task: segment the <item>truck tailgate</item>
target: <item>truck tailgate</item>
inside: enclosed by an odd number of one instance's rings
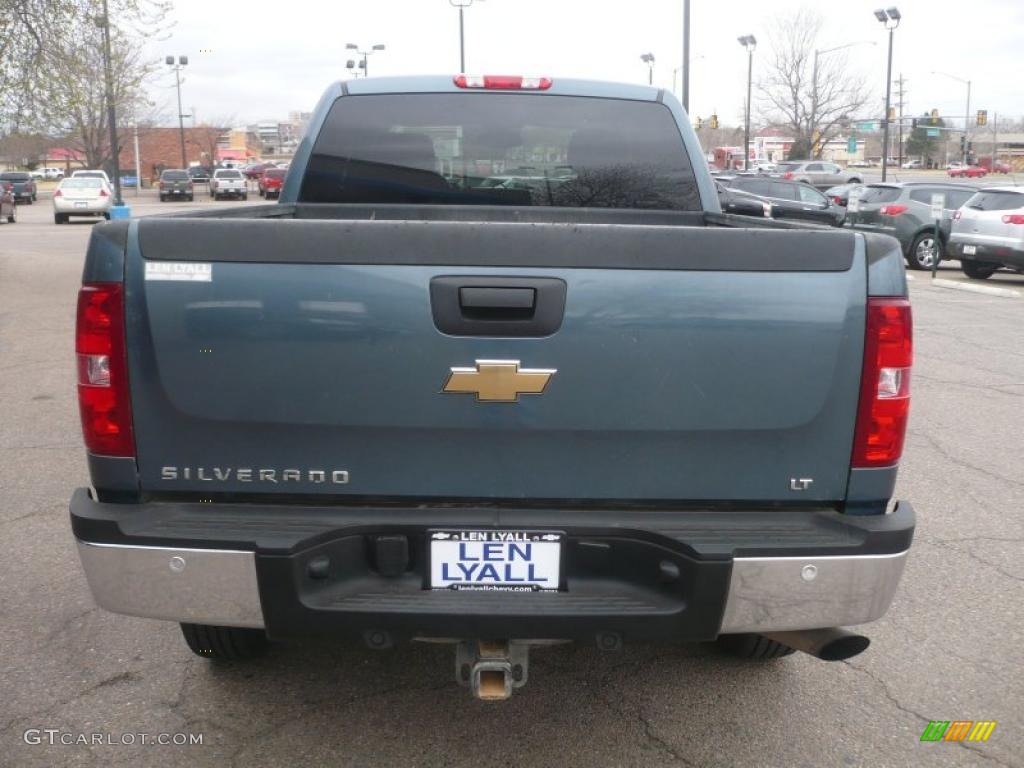
[[[169,217],[133,223],[126,265],[129,366],[141,486],[148,491],[473,499],[823,502],[845,496],[862,361],[866,276],[863,240],[850,232],[798,232],[639,225],[399,221],[224,220]],[[438,328],[436,277],[460,286],[564,284],[564,308],[556,328],[540,336],[513,336],[501,323],[523,314],[485,315],[487,334],[456,335]],[[454,368],[468,369],[471,389],[481,360],[552,372],[541,395],[523,391],[515,402],[488,402],[471,393],[443,392]]]

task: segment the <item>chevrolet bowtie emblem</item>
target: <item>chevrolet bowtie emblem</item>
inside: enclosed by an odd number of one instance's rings
[[[442,391],[446,393],[475,394],[479,402],[517,402],[520,394],[542,394],[556,369],[520,369],[518,360],[476,360],[476,367],[452,367]]]

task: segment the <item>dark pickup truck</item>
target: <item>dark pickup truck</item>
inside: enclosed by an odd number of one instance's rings
[[[77,311],[78,385],[92,487],[74,492],[70,521],[96,603],[115,612],[180,622],[190,649],[209,659],[253,656],[269,641],[314,636],[357,640],[377,649],[412,640],[443,640],[456,645],[456,679],[482,698],[503,699],[526,681],[530,647],[555,641],[587,642],[612,651],[633,640],[711,641],[752,659],[782,656],[797,649],[831,660],[863,651],[868,639],[842,627],[874,621],[889,609],[915,529],[911,505],[891,500],[908,416],[912,329],[901,250],[891,237],[722,214],[699,145],[679,102],[657,88],[572,80],[461,76],[365,79],[333,85],[325,94],[290,168],[279,203],[99,224],[91,235]]]
[[[0,187],[10,186],[13,196],[17,203],[22,203],[31,204],[36,201],[38,193],[36,183],[29,172],[13,171],[0,172]]]

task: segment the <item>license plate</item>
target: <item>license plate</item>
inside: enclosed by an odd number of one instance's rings
[[[74,205],[75,208],[86,208],[88,205],[88,203],[84,201],[80,202],[75,202]]]
[[[562,534],[543,531],[510,531],[447,530],[430,532],[431,589],[440,589],[488,591],[553,591],[559,589]]]
[[[976,246],[972,245],[963,245],[963,253],[967,255],[976,255]]]

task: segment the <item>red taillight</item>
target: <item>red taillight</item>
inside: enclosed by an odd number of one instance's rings
[[[61,191],[60,189],[56,189],[53,193],[54,198],[63,196]]]
[[[908,299],[901,297],[872,297],[868,299],[863,367],[852,463],[854,468],[871,468],[895,465],[901,457],[908,417],[910,398],[910,375],[913,354],[911,309]]]
[[[88,451],[95,454],[126,457],[135,455],[127,372],[124,323],[124,296],[122,283],[87,283],[80,289],[77,308],[76,345],[79,402],[84,441]]]
[[[1020,214],[1010,214],[1002,216],[1002,223],[1007,224],[1024,225],[1024,215]]]
[[[956,210],[952,215],[952,220],[959,220],[961,217],[961,212],[960,210]]]
[[[475,88],[505,90],[548,90],[552,84],[552,79],[547,77],[532,77],[497,75],[472,75],[460,74],[453,77],[454,84],[461,88]]]
[[[791,172],[785,172],[783,176],[784,179],[791,180],[793,177],[793,173]]]
[[[892,205],[885,205],[881,206],[879,213],[884,216],[899,216],[908,210],[908,206],[899,204],[894,204]]]
[[[101,187],[100,189],[99,196],[101,197],[105,197],[109,196],[109,194],[106,190],[106,189]]]
[[[843,199],[839,196],[833,196],[832,199],[835,204],[841,206],[843,205]]]

